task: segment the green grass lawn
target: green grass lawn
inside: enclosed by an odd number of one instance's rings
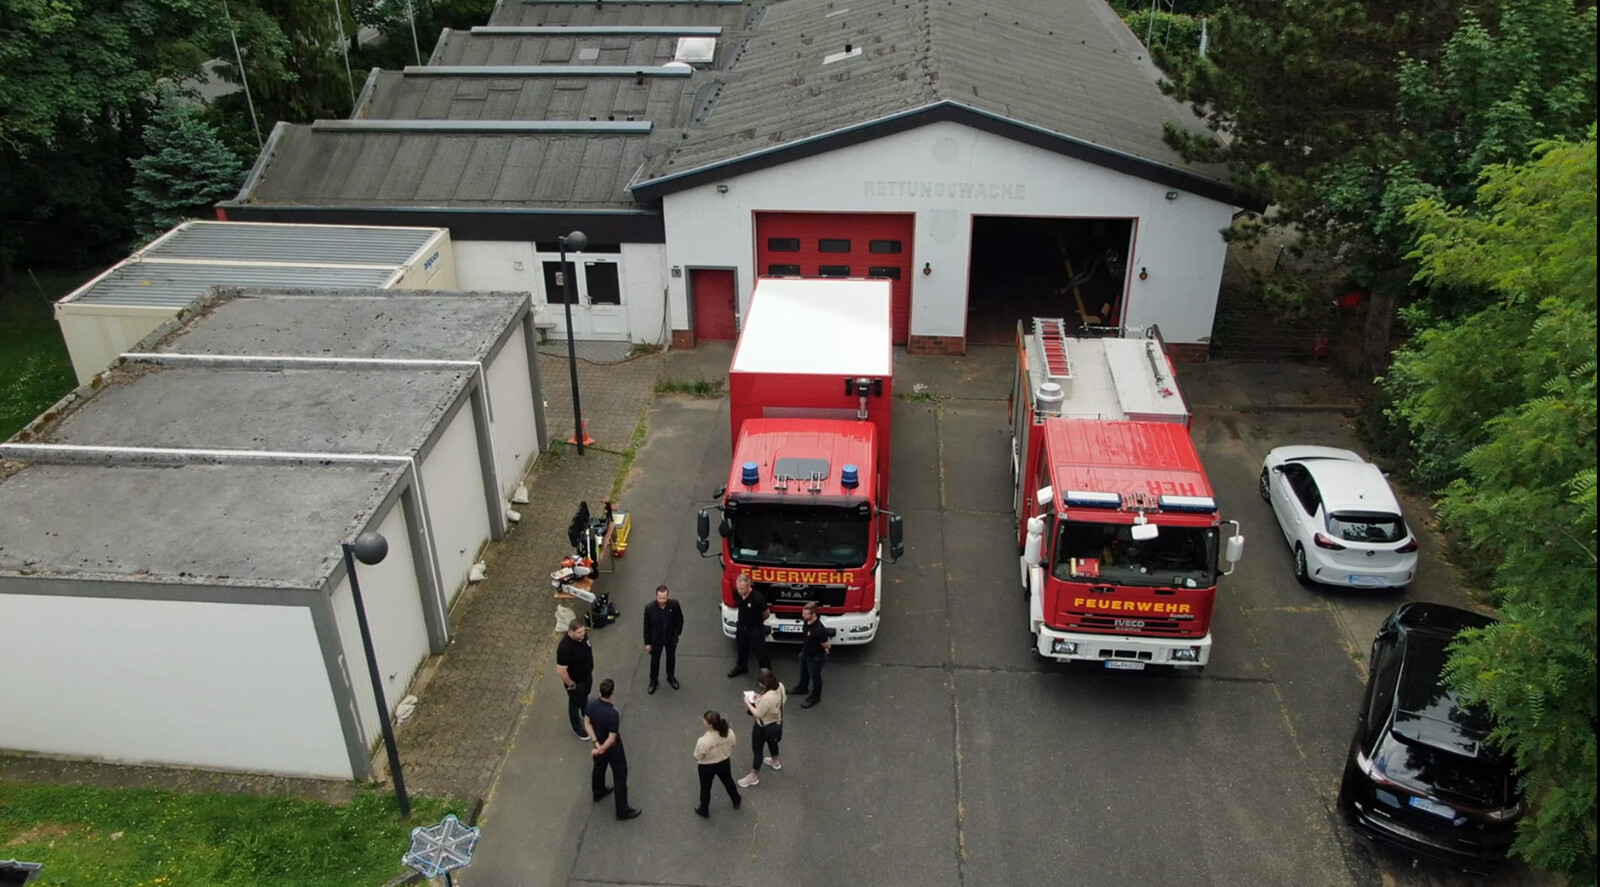
[[[76,386],[76,378],[59,328],[53,316],[53,301],[69,292],[99,271],[71,274],[38,276],[38,284],[25,272],[14,273],[12,284],[0,293],[0,441],[10,437]]]
[[[407,870],[400,863],[413,827],[436,825],[447,812],[465,818],[465,809],[442,801],[413,797],[412,820],[400,822],[393,794],[363,791],[349,804],[339,805],[279,796],[195,794],[144,789],[113,789],[0,782],[0,858],[42,863],[44,867],[33,887],[279,887],[378,887]]]

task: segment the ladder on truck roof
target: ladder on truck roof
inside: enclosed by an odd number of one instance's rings
[[[1046,380],[1070,380],[1072,376],[1066,334],[1067,328],[1064,318],[1044,318],[1034,317],[1033,322],[1033,334],[1037,350],[1043,359]]]

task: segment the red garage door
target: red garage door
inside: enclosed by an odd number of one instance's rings
[[[787,276],[881,278],[892,280],[892,319],[894,344],[904,344],[908,337],[911,300],[913,215],[897,214],[759,213],[757,217],[757,267],[760,276]]]

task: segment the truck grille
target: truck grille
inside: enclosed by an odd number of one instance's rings
[[[822,607],[843,607],[846,601],[847,585],[805,585],[777,584],[756,582],[751,585],[764,596],[771,605],[799,605],[813,601]]]
[[[1193,620],[1147,619],[1120,617],[1099,613],[1068,612],[1069,628],[1100,632],[1134,634],[1184,636],[1192,636],[1196,634]]]

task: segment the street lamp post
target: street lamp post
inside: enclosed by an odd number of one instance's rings
[[[580,231],[575,231],[559,238],[560,260],[566,327],[575,429],[574,439],[579,456],[585,453],[584,432],[581,411],[572,317],[573,292],[572,275],[567,263],[566,252],[569,246],[576,252],[582,252],[587,246],[587,237]]]
[[[358,560],[365,565],[377,565],[387,556],[388,544],[384,536],[375,532],[361,533],[352,543],[342,543],[343,554],[350,584],[358,623],[379,716],[390,769],[402,819],[409,819],[410,805],[403,777],[397,744],[394,736],[381,677],[354,562]]]

